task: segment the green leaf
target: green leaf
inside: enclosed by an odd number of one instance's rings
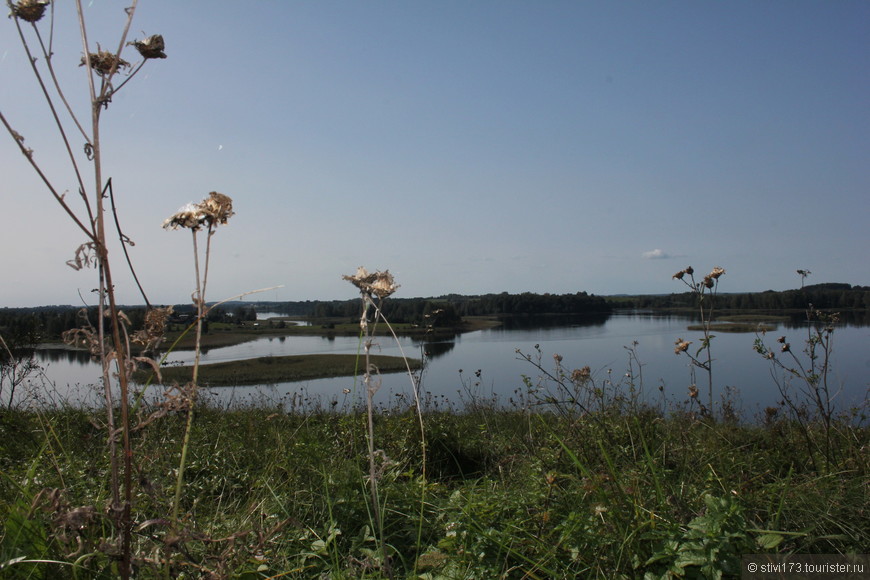
[[[767,533],[769,534],[764,534],[756,539],[757,544],[761,549],[770,550],[775,548],[785,539],[783,535],[772,533]]]

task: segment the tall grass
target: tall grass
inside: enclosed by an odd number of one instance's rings
[[[414,409],[397,406],[373,413],[373,433],[382,456],[377,475],[383,537],[372,526],[371,499],[360,483],[369,478],[366,408],[314,406],[290,414],[280,407],[217,409],[202,401],[195,411],[182,505],[187,533],[182,537],[165,537],[176,460],[165,451],[182,438],[187,422],[183,413],[170,415],[137,434],[138,479],[132,562],[138,578],[160,577],[166,543],[173,544],[172,578],[180,574],[240,578],[410,578],[484,578],[663,577],[667,574],[706,577],[717,570],[732,577],[734,560],[744,553],[865,553],[869,547],[867,428],[843,423],[831,437],[843,460],[835,474],[817,472],[806,453],[799,425],[785,417],[765,425],[737,425],[695,418],[675,407],[666,415],[651,409],[575,418],[479,402],[472,412],[424,411],[429,450],[425,462],[419,452],[419,427]],[[0,515],[5,523],[0,562],[22,557],[65,564],[9,563],[10,577],[73,577],[73,566],[86,578],[103,571],[112,554],[102,553],[100,543],[110,521],[97,506],[109,495],[100,431],[87,412],[68,409],[36,414],[20,411],[4,415]],[[420,475],[427,470],[425,505],[419,506]],[[389,569],[383,565],[383,548],[391,556]]]

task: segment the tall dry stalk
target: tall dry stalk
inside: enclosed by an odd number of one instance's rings
[[[711,327],[719,279],[726,271],[722,268],[717,266],[699,282],[695,280],[693,267],[689,266],[673,275],[672,278],[679,280],[688,286],[697,301],[702,327],[703,336],[701,340],[701,345],[693,354],[689,349],[691,342],[678,338],[675,342],[675,355],[685,354],[691,360],[690,371],[692,383],[689,388],[689,395],[692,400],[697,400],[698,394],[695,377],[695,369],[699,368],[706,372],[708,388],[708,404],[707,408],[700,404],[702,413],[713,414],[713,363],[711,341],[716,336],[711,333]]]
[[[209,311],[205,300],[211,251],[211,239],[219,225],[224,225],[233,214],[232,198],[217,192],[211,192],[207,198],[196,204],[188,204],[180,209],[163,223],[163,227],[169,229],[189,229],[192,235],[196,289],[192,296],[197,312],[195,343],[195,360],[192,372],[192,379],[185,391],[188,395],[186,424],[183,438],[171,515],[171,523],[177,525],[187,456],[192,428],[193,414],[198,388],[198,374],[201,356],[202,321]],[[200,263],[200,251],[198,245],[198,233],[204,229],[206,234],[206,245],[202,269]]]
[[[108,180],[104,179],[103,146],[100,130],[101,117],[119,90],[151,59],[164,57],[162,36],[154,35],[141,41],[126,42],[136,9],[137,0],[125,8],[126,18],[115,52],[92,48],[88,36],[81,0],[76,0],[75,5],[83,51],[81,63],[87,74],[89,101],[89,123],[81,122],[71,107],[59,82],[53,65],[54,5],[48,0],[7,0],[12,19],[38,85],[48,107],[50,120],[54,125],[65,149],[83,208],[77,210],[51,181],[42,170],[33,150],[25,145],[25,139],[0,111],[0,121],[56,201],[85,237],[69,264],[77,269],[93,265],[98,271],[98,318],[93,346],[102,363],[102,377],[107,416],[113,520],[119,536],[120,574],[124,579],[131,575],[132,487],[132,452],[130,440],[129,403],[129,351],[125,341],[126,330],[116,301],[115,284],[109,253],[104,201]],[[84,141],[83,150],[93,172],[93,185],[89,187],[84,176],[83,163],[74,152],[78,150],[66,127],[71,123]],[[134,67],[120,56],[129,43],[139,51],[142,61]],[[47,42],[39,24],[50,7]],[[120,400],[115,402],[112,391],[113,375],[117,376]],[[126,78],[116,86],[114,82],[118,75],[129,70]],[[120,426],[113,412],[117,403],[120,411]],[[119,433],[123,452],[119,453],[117,442]],[[107,318],[109,322],[108,337],[104,323]],[[34,55],[34,46],[41,58]],[[30,36],[24,32],[29,26]],[[112,374],[112,365],[118,371]]]
[[[367,417],[367,445],[369,464],[369,486],[375,523],[378,530],[379,541],[383,542],[383,525],[378,490],[378,472],[374,439],[374,397],[381,385],[380,377],[377,369],[371,362],[371,350],[374,343],[374,330],[369,324],[369,311],[378,308],[375,299],[382,301],[395,292],[398,287],[389,271],[369,273],[365,268],[360,267],[356,274],[342,277],[359,288],[362,304],[360,323],[364,350],[365,364],[363,383],[365,388]],[[380,317],[376,315],[374,321],[375,325]]]
[[[383,457],[383,452],[375,449],[374,418],[374,397],[382,385],[377,367],[371,363],[371,350],[374,345],[375,328],[379,321],[383,321],[398,345],[406,364],[409,377],[411,377],[416,413],[419,423],[421,438],[422,462],[423,467],[421,493],[425,493],[426,473],[426,442],[419,391],[419,382],[415,378],[395,332],[381,309],[383,301],[399,288],[389,270],[370,273],[363,267],[359,267],[355,275],[346,275],[342,277],[359,289],[362,303],[360,323],[364,351],[365,367],[363,378],[366,399],[367,451],[369,463],[369,487],[373,512],[381,546],[385,546],[383,521],[378,486],[380,470],[377,464],[378,457]],[[423,502],[421,498],[421,511],[418,529],[418,541],[422,532],[422,514]],[[383,559],[386,574],[390,576],[389,562],[384,552]]]

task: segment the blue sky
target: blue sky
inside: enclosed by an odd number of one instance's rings
[[[507,292],[659,293],[684,290],[670,275],[690,264],[702,272],[722,265],[721,292],[799,287],[798,267],[814,272],[807,283],[831,281],[868,285],[870,152],[870,3],[863,1],[668,2],[390,1],[200,1],[140,0],[131,31],[133,39],[160,32],[165,37],[168,59],[151,62],[117,94],[102,119],[105,172],[112,177],[124,231],[137,245],[129,249],[152,303],[186,303],[194,286],[190,234],[160,229],[163,221],[185,203],[198,201],[214,190],[233,196],[237,215],[214,236],[208,298],[218,300],[263,287],[284,286],[259,295],[262,300],[352,299],[355,289],[340,278],[362,266],[394,272],[402,297]],[[96,274],[64,266],[82,240],[4,132],[0,139],[0,193],[5,217],[0,239],[6,250],[0,305],[77,304],[96,286]],[[60,189],[76,190],[10,19],[0,22],[0,108]],[[58,2],[54,63],[79,115],[86,116],[86,83],[72,1]],[[127,2],[93,0],[85,3],[89,40],[106,48],[117,46]],[[141,303],[116,247],[112,249],[121,302]]]

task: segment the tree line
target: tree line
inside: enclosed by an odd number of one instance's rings
[[[451,294],[433,298],[391,298],[382,304],[382,311],[389,321],[401,323],[429,324],[435,326],[454,326],[461,322],[462,317],[470,316],[542,314],[575,314],[609,312],[613,309],[603,297],[580,292],[573,294],[538,294],[527,292],[516,294],[503,293],[497,294],[475,295]],[[312,303],[311,316],[318,318],[341,317],[358,317],[360,313],[360,300],[321,302]]]
[[[65,331],[90,326],[97,328],[100,322],[97,307],[76,307],[65,305],[21,308],[0,308],[0,334],[7,343],[13,343],[20,346],[48,341],[59,341]],[[234,322],[239,323],[257,319],[256,309],[251,305],[222,306],[212,309],[208,315],[207,322]],[[144,306],[121,307],[122,312],[129,320],[130,330],[143,328],[146,310]],[[191,305],[180,305],[175,307],[169,323],[184,324],[193,321],[196,315],[196,309]],[[103,319],[104,331],[109,332],[108,320]]]
[[[781,291],[768,290],[754,293],[720,293],[715,296],[716,309],[735,310],[804,310],[811,304],[815,308],[825,310],[863,310],[870,309],[870,286],[853,286],[843,283],[812,284],[800,289]],[[689,292],[664,295],[648,295],[613,297],[608,298],[609,303],[618,308],[653,309],[693,308],[697,306],[697,296]]]
[[[513,294],[504,292],[496,294],[474,295],[450,294],[432,298],[390,298],[381,305],[384,314],[390,322],[426,325],[437,327],[456,327],[465,316],[481,316],[608,313],[620,308],[643,309],[670,309],[695,308],[697,297],[690,292],[661,295],[612,296],[605,297],[581,292],[570,294],[539,294],[528,292]],[[807,285],[800,289],[746,293],[721,293],[716,295],[716,308],[723,310],[803,310],[811,304],[817,309],[834,310],[870,310],[870,287],[838,283]],[[44,306],[27,308],[0,308],[0,333],[8,343],[22,344],[59,340],[63,332],[84,326],[84,316],[95,327],[99,321],[95,307],[85,309],[69,306]],[[256,320],[258,311],[319,319],[335,318],[356,319],[360,316],[360,301],[356,299],[327,301],[232,302],[210,310],[208,322],[239,323]],[[134,330],[142,327],[146,310],[140,306],[122,308]],[[175,309],[174,322],[183,323],[193,318],[196,310],[190,305],[177,305]]]

